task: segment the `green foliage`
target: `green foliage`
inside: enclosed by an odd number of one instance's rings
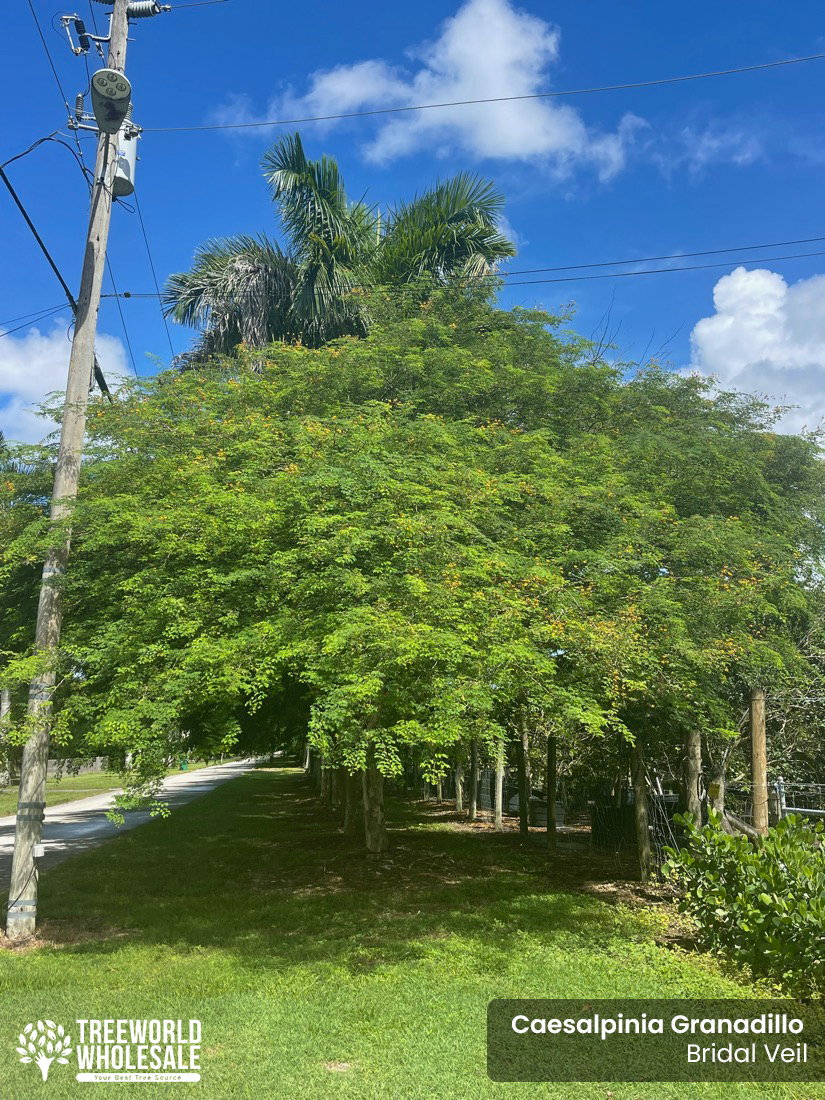
[[[687,845],[679,850],[670,849],[666,872],[685,893],[679,907],[695,919],[702,945],[723,951],[758,974],[780,981],[786,988],[799,993],[822,992],[825,987],[825,855],[822,823],[812,826],[799,816],[789,816],[770,829],[768,835],[755,844],[741,834],[729,834],[721,828],[720,816],[712,812],[709,824],[702,828],[686,820]]]
[[[504,200],[490,182],[462,173],[390,211],[385,218],[362,201],[350,203],[335,159],[324,156],[314,161],[307,158],[299,133],[281,137],[263,157],[262,168],[280,217],[286,249],[262,235],[257,238],[242,236],[209,241],[198,249],[192,270],[170,276],[164,294],[164,308],[179,322],[201,328],[202,337],[193,359],[201,363],[215,353],[232,354],[240,344],[257,349],[274,340],[297,341],[314,348],[338,337],[367,335],[369,312],[365,307],[364,290],[379,284],[406,285],[422,280],[428,288],[451,279],[489,275],[500,260],[515,254],[514,246],[497,228]]]
[[[523,720],[577,748],[578,760],[604,760],[605,746],[643,735],[651,753],[669,754],[689,724],[716,731],[736,728],[743,691],[753,676],[798,678],[798,639],[806,633],[821,546],[822,466],[813,440],[781,441],[767,431],[761,406],[709,394],[700,381],[649,370],[626,382],[546,314],[496,311],[482,298],[445,288],[424,298],[370,297],[375,326],[367,339],[343,339],[317,349],[282,342],[192,371],[125,383],[113,404],[92,402],[81,493],[72,518],[73,553],[64,593],[66,611],[56,700],[56,739],[89,752],[131,752],[138,785],[147,791],[165,756],[185,745],[219,753],[237,745],[263,752],[306,731],[331,764],[360,769],[371,745],[384,774],[397,774],[413,748],[425,775],[436,777],[470,736],[491,757]],[[12,479],[5,499],[23,520],[2,552],[3,575],[36,596],[31,570],[49,534]],[[6,648],[5,681],[21,684],[32,669],[27,638]]]

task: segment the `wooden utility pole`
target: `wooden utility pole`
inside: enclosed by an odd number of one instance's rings
[[[750,705],[751,753],[751,777],[753,816],[753,827],[760,835],[767,835],[769,824],[768,789],[767,784],[767,755],[765,709],[765,691],[761,688],[753,688],[751,694]]]
[[[45,786],[52,718],[52,698],[56,682],[56,665],[62,623],[61,582],[69,558],[70,532],[64,527],[53,549],[49,551],[43,568],[34,645],[42,663],[30,684],[27,717],[31,732],[23,751],[6,931],[9,940],[20,941],[34,934],[37,914],[38,881],[35,848],[41,842],[45,803]],[[65,521],[77,496],[89,391],[94,362],[94,348],[112,205],[112,189],[117,163],[117,135],[99,134],[89,223],[78,300],[51,507],[51,524],[60,525]],[[127,0],[113,0],[108,68],[124,72],[127,43]]]

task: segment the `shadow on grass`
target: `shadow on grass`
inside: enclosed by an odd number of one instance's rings
[[[323,961],[343,965],[355,973],[427,956],[433,949],[461,951],[461,941],[473,940],[473,965],[495,966],[495,959],[522,948],[526,934],[542,943],[583,941],[606,950],[623,940],[652,938],[650,920],[577,893],[555,888],[543,854],[521,846],[517,834],[445,827],[433,818],[439,816],[399,799],[391,800],[392,848],[385,860],[366,861],[360,838],[346,838],[339,832],[337,815],[321,807],[298,770],[261,770],[246,774],[197,801],[177,809],[169,819],[155,821],[61,865],[43,877],[40,911],[50,927],[49,939],[63,951],[100,954],[120,951],[126,943],[170,946],[180,953],[215,948],[231,952],[236,965],[257,971]]]

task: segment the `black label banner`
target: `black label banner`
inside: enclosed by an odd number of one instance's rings
[[[499,1082],[814,1082],[825,1080],[825,1015],[821,1006],[785,1000],[532,1000],[500,999],[488,1005],[488,1076]]]

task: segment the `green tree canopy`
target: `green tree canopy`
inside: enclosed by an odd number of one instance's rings
[[[428,283],[489,275],[501,259],[514,255],[514,246],[497,228],[504,201],[492,184],[464,172],[439,184],[408,203],[399,204],[381,216],[377,208],[349,200],[335,159],[308,159],[299,134],[283,136],[265,155],[261,165],[280,219],[285,248],[263,234],[210,240],[198,249],[192,270],[170,276],[164,294],[164,308],[175,320],[202,330],[194,360],[202,360],[214,353],[231,354],[240,343],[256,349],[276,340],[299,341],[312,348],[343,335],[365,336],[369,324],[363,293],[377,283],[407,284],[424,277]]]

